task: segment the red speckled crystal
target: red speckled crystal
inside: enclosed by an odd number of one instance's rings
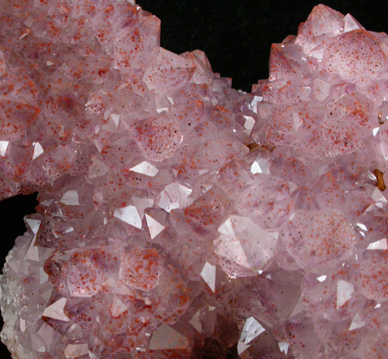
[[[232,89],[230,80],[213,73],[205,54],[199,50],[178,55],[159,47],[160,20],[129,1],[77,1],[0,0],[0,198],[39,191],[37,213],[25,217],[28,232],[18,238],[8,256],[1,279],[1,310],[5,322],[1,336],[15,359],[153,359],[226,358],[231,351],[241,359],[366,359],[387,359],[388,271],[386,172],[388,168],[388,85],[388,35],[366,31],[350,14],[345,16],[323,5],[316,6],[297,34],[272,47],[269,79],[255,84],[250,94]]]

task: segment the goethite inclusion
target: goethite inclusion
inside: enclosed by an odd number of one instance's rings
[[[350,14],[345,16],[325,6],[317,6],[297,34],[272,47],[269,80],[260,81],[250,94],[232,89],[230,81],[213,73],[204,53],[197,51],[177,55],[159,47],[160,20],[126,1],[75,1],[17,0],[1,1],[0,102],[0,187],[2,199],[21,193],[39,192],[37,213],[26,217],[27,233],[16,239],[15,246],[8,256],[1,282],[1,304],[5,325],[1,335],[15,359],[101,358],[105,359],[222,358],[238,356],[243,359],[265,358],[342,359],[388,358],[388,314],[388,209],[384,174],[388,169],[388,65],[388,36],[366,31]]]

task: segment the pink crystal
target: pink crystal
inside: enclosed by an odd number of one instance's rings
[[[1,2],[0,53],[0,198],[39,191],[37,213],[24,217],[28,229],[8,255],[1,281],[1,308],[5,324],[0,336],[15,359],[86,358],[122,359],[226,357],[232,353],[241,358],[372,359],[387,358],[388,275],[387,176],[388,60],[388,35],[366,31],[350,14],[345,16],[325,6],[316,6],[296,35],[272,46],[269,79],[258,82],[250,94],[232,89],[230,81],[213,73],[205,54],[198,50],[178,55],[159,47],[160,20],[129,1],[55,1],[14,0]]]

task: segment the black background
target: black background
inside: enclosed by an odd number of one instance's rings
[[[212,65],[214,72],[218,72],[225,77],[233,77],[233,88],[250,91],[251,85],[261,79],[268,77],[268,61],[271,42],[281,42],[288,34],[296,34],[299,23],[305,20],[314,6],[320,3],[316,1],[238,0],[138,0],[138,4],[148,11],[159,17],[162,21],[161,45],[167,49],[176,53],[180,53],[197,49],[205,51]],[[0,202],[0,221],[1,255],[0,266],[2,267],[7,253],[12,247],[16,237],[24,232],[23,216],[34,211],[37,204],[35,195],[20,196]],[[345,14],[350,13],[364,26],[369,30],[378,31],[388,31],[388,2],[382,1],[341,1],[326,1],[325,4]],[[5,359],[11,358],[5,347],[0,346],[0,358]]]

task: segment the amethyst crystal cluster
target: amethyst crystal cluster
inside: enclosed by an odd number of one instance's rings
[[[225,358],[233,352],[241,359],[341,359],[388,358],[388,209],[385,181],[388,164],[388,35],[366,31],[350,14],[345,16],[325,6],[317,6],[295,35],[271,47],[270,77],[253,86],[252,94],[232,89],[230,80],[213,73],[205,54],[198,50],[177,55],[159,46],[160,20],[128,1],[95,1],[1,0],[0,21],[0,198],[39,191],[37,213],[24,218],[29,231],[19,238],[7,258],[1,282],[1,308],[5,323],[1,336],[15,359],[154,359]]]

